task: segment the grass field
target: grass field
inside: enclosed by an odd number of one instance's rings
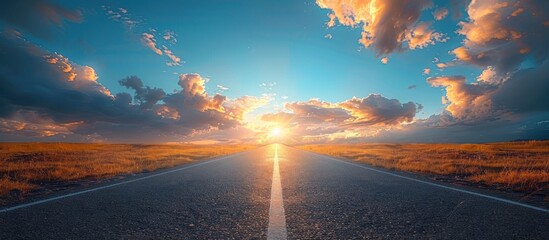
[[[29,194],[39,191],[53,191],[64,186],[85,181],[89,182],[124,174],[136,173],[175,166],[181,164],[228,154],[255,148],[253,145],[140,145],[118,144],[87,144],[65,143],[0,143],[0,203],[22,198]]]
[[[338,145],[309,145],[299,146],[299,148],[337,157],[350,159],[359,162],[363,162],[383,168],[435,175],[440,179],[489,186],[493,188],[517,191],[527,194],[538,194],[549,196],[549,141],[532,141],[528,142],[493,143],[489,144],[360,144]]]

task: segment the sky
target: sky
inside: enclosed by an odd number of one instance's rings
[[[0,15],[0,141],[55,141],[155,143],[259,143],[280,142],[289,144],[379,142],[486,142],[525,139],[549,139],[549,64],[547,60],[549,36],[549,4],[544,1],[483,0],[475,1],[388,0],[234,1],[224,0],[174,1],[56,1],[22,0],[3,4]]]

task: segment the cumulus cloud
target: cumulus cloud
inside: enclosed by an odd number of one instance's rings
[[[466,83],[466,80],[464,76],[444,76],[440,77],[432,77],[427,79],[428,83],[435,87],[443,87],[446,91],[446,95],[443,99],[443,104],[447,105],[445,109],[453,115],[456,118],[466,121],[475,121],[484,120],[489,117],[491,117],[492,105],[491,99],[489,97],[489,93],[494,90],[491,86],[479,83],[471,84]]]
[[[548,49],[546,43],[549,39],[544,24],[546,17],[544,9],[549,9],[549,4],[542,1],[502,1],[494,0],[480,1],[472,0],[467,8],[468,21],[460,22],[458,33],[465,36],[464,45],[450,51],[457,59],[446,63],[437,63],[437,67],[442,68],[453,66],[462,62],[485,68],[474,82],[468,83],[464,76],[446,76],[426,79],[432,86],[444,88],[446,92],[442,103],[447,105],[445,114],[451,116],[452,121],[446,121],[454,124],[465,123],[481,124],[487,120],[502,119],[516,119],[527,118],[548,110],[546,106],[547,96],[541,93],[549,91],[549,86],[546,80],[548,63],[547,58]],[[530,67],[525,68],[521,65],[528,60]]]
[[[423,70],[423,74],[428,75],[430,74],[431,70],[430,68],[424,68]]]
[[[147,142],[180,140],[195,133],[236,127],[242,124],[244,115],[265,101],[254,97],[244,97],[232,100],[218,94],[211,96],[205,90],[205,80],[198,74],[180,74],[178,83],[181,89],[168,95],[161,89],[145,86],[139,77],[131,76],[120,80],[120,84],[134,91],[133,96],[123,92],[112,95],[100,82],[93,68],[76,64],[59,54],[48,53],[16,36],[9,36],[4,33],[0,37],[0,48],[5,50],[0,52],[0,66],[8,71],[0,71],[0,119],[2,123],[1,135],[10,139],[20,133],[27,135],[34,129],[37,135],[62,135],[70,137],[81,136],[80,140],[99,139],[113,141]]]
[[[334,27],[337,21],[344,26],[358,27],[362,27],[362,38],[358,41],[366,47],[372,47],[378,55],[387,55],[393,52],[403,50],[403,44],[408,42],[408,47],[412,49],[432,44],[437,41],[445,41],[446,38],[441,34],[429,29],[427,24],[418,22],[420,16],[423,10],[430,8],[433,5],[431,0],[416,0],[410,1],[388,0],[384,1],[366,0],[316,0],[318,6],[332,11],[329,15],[328,27]]]
[[[352,116],[349,112],[342,108],[327,102],[325,102],[315,99],[313,99],[306,102],[294,102],[285,104],[285,108],[289,110],[296,115],[296,120],[305,123],[337,122],[343,122],[352,118]]]
[[[413,102],[403,103],[396,99],[389,99],[377,94],[371,94],[365,98],[354,98],[346,101],[339,104],[342,108],[350,112],[354,116],[353,124],[370,125],[374,124],[393,125],[405,122],[411,122],[418,111],[422,109],[422,106]]]
[[[61,6],[51,1],[31,0],[20,0],[16,1],[7,1],[2,3],[2,7],[0,9],[0,20],[5,22],[10,25],[39,37],[46,38],[52,37],[52,33],[62,25],[64,21],[80,22],[82,19],[82,13],[78,10],[71,10]]]
[[[446,90],[446,94],[443,98],[444,104],[447,104],[446,109],[457,121],[470,122],[480,122],[488,119],[503,118],[506,116],[517,116],[526,113],[531,113],[549,111],[549,107],[547,107],[549,87],[546,77],[549,73],[549,63],[545,62],[541,67],[520,70],[503,80],[494,80],[493,78],[498,75],[493,72],[493,68],[488,68],[479,76],[475,82],[467,83],[465,77],[461,76],[448,76],[428,78],[427,81],[433,86],[438,87],[442,87]]]
[[[549,39],[549,32],[544,24],[547,20],[546,11],[549,7],[549,3],[545,1],[530,1],[474,0],[467,6],[467,12],[470,20],[459,23],[460,28],[457,32],[465,37],[463,45],[452,51],[457,60],[483,67],[492,66],[497,73],[506,74],[517,69],[527,58],[540,65],[547,57],[549,50],[547,43]]]
[[[483,70],[481,74],[477,77],[477,81],[480,82],[482,82],[490,84],[498,84],[505,80],[500,78],[499,78],[497,73],[493,67],[489,66],[487,68]]]
[[[119,84],[135,91],[134,97],[134,101],[136,101],[142,109],[151,109],[160,101],[166,96],[166,94],[163,89],[156,88],[152,88],[148,86],[144,86],[141,79],[136,76],[130,76],[123,79],[119,80]]]
[[[269,98],[262,97],[248,96],[243,96],[236,98],[227,100],[223,105],[224,108],[227,114],[237,119],[245,120],[245,115],[253,110],[265,105],[270,102]]]
[[[313,99],[303,102],[293,102],[285,104],[284,111],[264,114],[259,118],[264,122],[276,125],[282,125],[288,130],[289,138],[293,141],[301,143],[308,142],[318,142],[337,141],[347,139],[353,139],[366,136],[374,136],[383,129],[397,128],[402,124],[406,124],[414,121],[414,117],[417,112],[422,109],[421,105],[412,102],[402,103],[399,100],[386,98],[378,94],[371,94],[364,98],[354,98],[338,103],[333,103],[322,101],[318,99]],[[258,126],[260,131],[265,125]]]
[[[440,33],[433,31],[430,27],[430,23],[420,23],[412,30],[407,34],[408,44],[410,49],[421,48],[427,47],[429,45],[433,45],[437,42],[446,42],[448,39],[448,37]]]

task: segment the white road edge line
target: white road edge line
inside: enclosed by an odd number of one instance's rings
[[[246,153],[247,151],[242,152],[208,160],[203,162],[197,163],[166,171],[155,174],[149,175],[139,178],[133,179],[112,184],[94,188],[54,197],[36,201],[15,206],[6,208],[0,209],[0,213],[9,212],[15,210],[45,203],[53,201],[71,197],[83,194],[97,191],[114,187],[144,180],[168,174],[188,169],[207,164],[219,161],[236,155],[240,155]]]
[[[269,215],[269,221],[267,233],[267,240],[282,239],[287,239],[287,233],[282,191],[281,184],[279,169],[278,149],[278,145],[275,145],[275,150],[274,157],[272,183],[270,204]]]
[[[425,184],[436,187],[468,194],[489,199],[502,202],[527,208],[547,213],[549,213],[549,209],[546,209],[518,202],[501,198],[483,194],[471,191],[455,188],[439,184],[408,177],[389,172],[354,163],[317,153],[311,152],[312,153],[325,158],[329,160],[335,161],[357,167],[376,172],[396,177],[416,182]]]

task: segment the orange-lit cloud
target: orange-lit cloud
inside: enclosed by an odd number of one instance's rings
[[[486,85],[482,84],[467,84],[464,76],[446,76],[444,77],[434,77],[426,79],[428,83],[435,87],[444,87],[446,91],[446,96],[443,100],[443,104],[446,104],[446,110],[451,113],[454,117],[468,121],[473,120],[482,119],[491,116],[492,107],[492,103],[488,95],[493,89]]]
[[[408,44],[410,49],[421,48],[427,47],[429,45],[433,45],[437,42],[446,42],[448,38],[442,34],[434,31],[435,30],[430,29],[430,24],[426,23],[420,23],[412,30],[407,34]]]
[[[418,104],[412,102],[402,103],[399,100],[386,98],[378,94],[371,94],[364,98],[354,98],[338,103],[332,103],[314,99],[304,102],[292,102],[285,105],[285,112],[268,113],[261,116],[260,120],[266,123],[256,126],[256,130],[266,132],[275,126],[284,129],[288,129],[286,132],[285,140],[291,143],[295,143],[335,141],[342,141],[355,139],[363,137],[372,137],[384,130],[394,128],[399,128],[401,124],[413,122],[415,115],[422,107]]]
[[[408,43],[408,48],[412,49],[424,47],[437,41],[444,41],[447,39],[441,33],[435,32],[429,28],[428,24],[424,23],[418,23],[419,18],[423,10],[432,7],[432,1],[428,0],[416,0],[410,1],[388,0],[383,1],[369,0],[317,0],[317,5],[321,7],[332,11],[329,17],[328,27],[335,27],[336,21],[345,26],[358,27],[362,27],[362,38],[358,41],[366,47],[372,47],[378,55],[387,55],[393,52],[402,50],[403,44]]]
[[[543,23],[547,20],[546,13],[546,4],[542,1],[514,1],[492,0],[474,0],[467,6],[467,12],[469,16],[469,21],[463,21],[459,23],[460,28],[457,32],[465,37],[463,46],[457,48],[452,52],[458,60],[483,67],[492,66],[500,74],[506,74],[514,70],[524,61],[529,58],[541,64],[546,58],[549,48],[546,43],[549,39],[547,28]]]
[[[163,55],[162,50],[157,47],[156,45],[156,41],[155,36],[149,33],[143,33],[141,39],[144,45],[146,46],[154,52],[159,55]]]
[[[112,95],[101,83],[93,67],[78,65],[59,54],[48,53],[16,36],[3,33],[0,37],[0,47],[6,51],[0,57],[0,65],[13,70],[13,74],[0,73],[0,77],[6,87],[0,90],[0,119],[7,123],[7,127],[14,127],[15,131],[2,131],[10,135],[17,135],[17,125],[14,121],[33,126],[24,128],[26,137],[31,135],[27,132],[36,129],[37,137],[44,128],[48,128],[46,136],[69,135],[74,140],[76,136],[81,136],[80,141],[91,138],[111,141],[146,141],[150,142],[179,140],[196,133],[237,127],[243,124],[245,114],[267,102],[266,99],[247,96],[231,99],[218,94],[211,96],[205,91],[206,80],[198,74],[181,74],[177,82],[181,89],[172,93],[166,93],[162,89],[145,86],[140,78],[133,76],[120,80],[120,84],[134,91],[134,96],[123,92]],[[37,116],[50,122],[38,128],[37,123],[31,124]],[[68,128],[67,124],[78,123]],[[19,56],[14,59],[8,56]]]

